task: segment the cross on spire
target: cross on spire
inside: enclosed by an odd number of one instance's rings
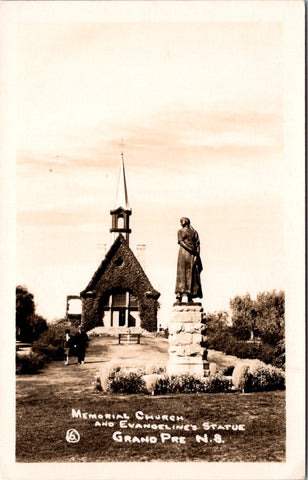
[[[121,150],[121,156],[123,159],[123,154],[124,156],[123,152],[123,148],[125,145],[123,137],[122,136],[120,146],[122,147]]]

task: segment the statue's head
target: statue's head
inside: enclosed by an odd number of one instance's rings
[[[190,226],[190,222],[189,218],[185,217],[182,217],[180,220],[181,225],[183,226],[188,225],[186,226]]]

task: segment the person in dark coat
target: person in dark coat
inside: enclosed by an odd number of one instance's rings
[[[192,302],[192,299],[197,297],[202,298],[202,291],[200,278],[200,274],[202,270],[202,265],[200,257],[200,243],[198,233],[190,224],[190,220],[186,217],[181,217],[180,222],[182,227],[178,232],[178,241],[179,247],[177,267],[177,271],[175,292],[177,301],[181,303],[183,295],[187,296],[188,302]]]
[[[75,337],[74,343],[76,344],[76,348],[78,361],[79,364],[84,364],[86,345],[87,347],[88,337],[85,331],[80,328],[76,336]]]

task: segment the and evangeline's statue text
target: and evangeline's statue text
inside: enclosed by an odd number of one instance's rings
[[[183,216],[180,221],[182,227],[178,232],[178,239],[179,249],[177,267],[176,286],[175,290],[177,302],[182,302],[182,297],[186,296],[188,302],[192,302],[195,297],[202,298],[202,291],[200,278],[200,274],[203,268],[200,257],[200,244],[198,232],[190,225],[190,220]]]

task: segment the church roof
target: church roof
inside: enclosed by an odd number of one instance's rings
[[[127,189],[124,163],[123,152],[121,155],[121,161],[119,174],[118,181],[116,198],[113,210],[119,209],[120,208],[131,211],[130,205],[129,205]]]
[[[157,298],[161,295],[152,286],[142,267],[132,251],[121,233],[119,234],[99,266],[86,288],[80,294],[81,296],[90,295],[97,289],[104,290],[119,287],[130,289],[131,291],[142,290],[148,298]]]

